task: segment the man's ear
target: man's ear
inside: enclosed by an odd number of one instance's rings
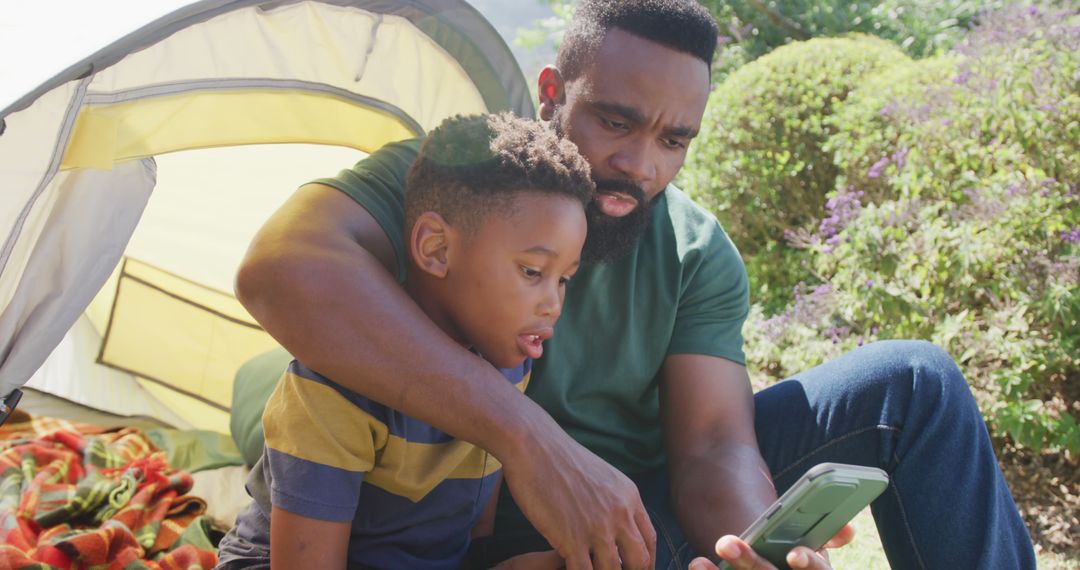
[[[548,65],[543,68],[538,76],[539,112],[541,120],[549,121],[553,118],[557,107],[565,103],[565,83],[558,68],[552,65]]]
[[[433,212],[425,212],[418,217],[413,226],[409,243],[410,252],[415,264],[423,271],[437,278],[442,278],[446,276],[449,270],[449,251],[455,235],[455,230],[440,214]]]

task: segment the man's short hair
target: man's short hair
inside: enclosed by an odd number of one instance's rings
[[[711,67],[718,40],[718,27],[711,13],[695,0],[581,0],[564,35],[555,63],[566,81],[578,78],[588,67],[608,31],[617,28],[639,37],[697,57]]]
[[[406,231],[410,231],[421,213],[430,211],[440,214],[447,222],[467,232],[473,232],[494,211],[501,211],[511,206],[514,193],[525,191],[567,196],[582,203],[583,208],[591,201],[594,187],[590,174],[590,167],[575,146],[536,121],[519,118],[510,113],[458,116],[447,119],[429,134],[408,174],[405,193]]]

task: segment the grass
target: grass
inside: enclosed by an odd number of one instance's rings
[[[889,570],[890,568],[882,549],[878,533],[869,510],[867,508],[851,522],[856,530],[855,540],[845,548],[829,551],[833,567],[838,569]],[[1074,556],[1050,553],[1038,554],[1037,565],[1040,570],[1080,570],[1080,560]]]

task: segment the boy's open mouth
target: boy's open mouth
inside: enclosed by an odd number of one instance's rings
[[[537,359],[541,357],[543,353],[543,341],[551,337],[550,333],[537,332],[539,333],[529,333],[518,335],[517,340],[518,346],[522,353],[532,359]]]

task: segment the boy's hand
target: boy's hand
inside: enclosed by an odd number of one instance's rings
[[[735,570],[776,570],[775,566],[760,556],[745,542],[735,536],[729,535],[721,538],[716,545],[716,554]],[[801,570],[828,570],[832,569],[825,549],[841,547],[851,542],[855,533],[854,528],[849,524],[843,527],[825,546],[821,551],[815,552],[805,547],[796,547],[787,554],[786,561],[791,568]],[[688,570],[718,570],[717,566],[703,556],[692,561]]]
[[[519,555],[504,561],[496,566],[493,570],[557,570],[565,568],[563,559],[553,550],[530,553]]]

